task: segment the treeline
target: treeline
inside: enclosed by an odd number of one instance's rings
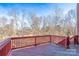
[[[62,36],[67,35],[72,35],[76,34],[76,10],[75,9],[71,9],[66,12],[66,13],[63,11],[64,10],[58,7],[56,7],[52,12],[50,15],[43,16],[39,16],[35,13],[32,12],[26,13],[27,10],[23,8],[24,9],[20,9],[14,8],[9,10],[7,14],[9,18],[8,20],[8,18],[4,16],[0,17],[0,35],[4,37],[7,36],[22,36],[26,35],[24,36],[31,35],[50,35],[48,34],[55,35],[64,35]]]

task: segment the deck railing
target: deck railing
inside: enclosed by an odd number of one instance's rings
[[[15,37],[11,38],[11,42],[12,44],[11,45],[12,49],[20,48],[30,46],[35,46],[41,44],[48,43],[52,43],[59,44],[65,47],[64,45],[66,45],[64,42],[63,44],[58,42],[62,42],[63,40],[63,43],[66,38],[65,36],[61,36],[51,35],[45,35],[43,36],[36,36],[22,37]]]
[[[12,37],[7,40],[5,40],[5,42],[1,44],[0,42],[1,46],[0,44],[0,55],[3,56],[8,55],[11,50],[14,49],[26,47],[31,46],[35,46],[46,43],[54,43],[62,46],[66,48],[69,47],[69,42],[70,38],[68,37],[63,36],[51,35],[45,35],[41,36],[34,36],[20,37]],[[75,40],[75,37],[74,38]],[[76,39],[77,39],[77,38],[76,37]]]
[[[77,35],[75,35],[71,37],[70,40],[70,44],[79,44],[79,40],[78,42],[79,36]]]
[[[50,42],[50,36],[48,35],[44,35],[46,36],[35,36],[23,37],[15,37],[11,38],[11,40],[12,46],[11,44],[12,49],[20,48],[30,46],[34,46],[45,43]]]
[[[4,56],[8,55],[11,50],[11,39],[7,39],[4,41],[0,42],[0,56]]]

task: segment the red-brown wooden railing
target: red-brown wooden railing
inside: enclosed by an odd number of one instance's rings
[[[12,40],[8,39],[7,40],[0,42],[0,56],[4,56],[8,55],[11,50],[11,41]]]
[[[52,43],[59,44],[65,47],[66,47],[66,44],[67,43],[63,40],[67,38],[65,36],[61,36],[51,35],[45,35],[43,36],[36,36],[22,37],[15,37],[11,38],[12,46],[11,44],[12,49],[20,48],[28,46],[35,46],[40,44],[49,43],[49,42]],[[61,44],[63,43],[58,43],[60,42],[65,42],[65,43]]]
[[[75,36],[73,36],[69,39],[70,43],[70,44],[74,44],[74,40]]]
[[[54,43],[62,46],[66,48],[67,48],[67,37],[63,36],[61,36],[51,35],[51,39],[52,43]]]
[[[78,40],[79,36],[77,35],[73,36],[70,38],[70,44],[79,44]]]
[[[41,44],[50,42],[50,35],[45,35],[43,36],[34,36],[22,37],[15,37],[11,38],[11,44],[12,42],[11,47],[13,49],[20,48],[30,46],[35,46]]]
[[[4,41],[6,42],[2,44],[0,43],[1,44],[0,47],[0,55],[3,56],[8,55],[10,50],[14,49],[21,48],[29,46],[36,46],[40,44],[49,43],[54,43],[62,46],[66,48],[68,48],[71,41],[68,40],[72,39],[71,40],[73,39],[68,37],[63,36],[49,35],[44,35],[42,36],[34,36],[20,37],[13,37],[7,40]],[[76,39],[77,39],[77,38],[76,37]]]

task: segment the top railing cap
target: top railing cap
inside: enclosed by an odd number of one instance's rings
[[[5,45],[11,41],[11,40],[12,39],[8,38],[3,40],[0,42],[0,49],[2,49]]]

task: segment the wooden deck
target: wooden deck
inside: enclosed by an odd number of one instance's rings
[[[75,48],[67,49],[64,48],[54,44],[46,43],[46,44],[35,46],[28,47],[24,48],[16,49],[11,52],[10,56],[79,56],[79,50]]]

